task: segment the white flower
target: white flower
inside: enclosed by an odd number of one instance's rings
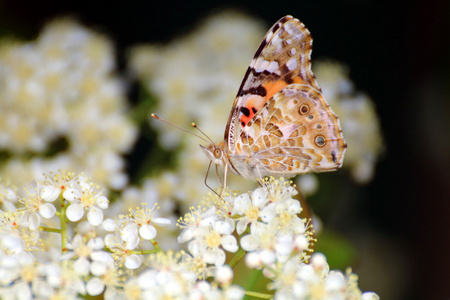
[[[268,203],[270,201],[267,197],[267,190],[264,188],[257,188],[252,194],[251,199],[248,193],[240,195],[234,199],[233,215],[242,215],[237,224],[237,232],[240,236],[246,229],[249,223],[251,226],[251,230],[255,230],[253,228],[258,221],[260,221],[262,211]]]
[[[364,297],[368,299],[378,299],[377,295],[373,293],[364,293],[368,296],[362,296],[362,294],[357,285],[357,276],[353,274],[349,270],[344,274],[339,271],[330,271],[324,255],[320,253],[315,253],[311,259],[311,264],[306,264],[297,260],[296,258],[290,259],[283,263],[274,264],[269,272],[262,273],[273,280],[268,288],[275,290],[274,299],[364,299]]]
[[[192,206],[190,209],[190,213],[188,213],[178,222],[178,226],[183,229],[181,233],[178,237],[178,243],[183,243],[189,241],[195,237],[203,230],[202,228],[206,226],[211,226],[216,221],[217,217],[215,208],[213,207],[208,208],[206,211],[203,211],[203,207],[198,206],[196,211]]]
[[[75,257],[73,267],[75,272],[80,275],[85,276],[89,275],[91,267],[92,261],[101,261],[105,263],[109,262],[113,262],[112,256],[106,252],[100,250],[105,246],[101,238],[97,237],[90,239],[83,238],[81,235],[77,234],[73,239],[72,243],[67,244],[67,249],[72,250],[61,257],[63,259],[71,259]]]
[[[207,282],[203,281],[198,283],[195,288],[192,292],[192,299],[225,299],[236,300],[243,299],[245,295],[245,291],[241,287],[234,285],[225,285],[220,288],[216,285],[213,285]]]
[[[101,294],[106,288],[105,295],[107,294],[112,295],[121,284],[123,274],[120,268],[118,268],[114,263],[107,263],[99,264],[95,269],[91,268],[91,272],[94,276],[90,278],[87,282],[86,286],[86,290],[89,295],[94,296]]]
[[[191,265],[182,259],[182,252],[175,253],[169,250],[167,253],[159,252],[149,256],[148,264],[149,268],[138,276],[138,284],[142,291],[142,299],[197,299],[189,297],[190,296],[196,282],[197,277]]]
[[[127,224],[121,232],[134,232],[138,231],[141,238],[146,240],[155,239],[157,232],[153,224],[160,226],[165,226],[170,224],[170,220],[165,218],[156,218],[154,217],[157,212],[158,208],[156,204],[150,209],[145,207],[146,204],[144,203],[142,208],[137,208],[134,210],[130,209],[129,215],[123,218],[121,223]]]
[[[100,193],[94,193],[97,186],[86,181],[84,177],[80,176],[78,182],[71,185],[68,189],[64,191],[63,196],[67,201],[71,202],[71,204],[67,209],[66,213],[69,220],[75,222],[79,220],[83,217],[85,209],[89,210],[87,217],[90,224],[94,226],[97,226],[101,224],[103,220],[103,214],[101,209],[106,209],[108,206],[108,199]]]
[[[126,268],[131,269],[136,269],[141,265],[142,261],[140,257],[136,254],[131,251],[137,247],[139,242],[139,237],[138,239],[137,234],[132,238],[128,235],[126,241],[122,236],[117,230],[114,234],[108,234],[105,238],[105,244],[113,253],[114,260],[120,264],[124,264]]]
[[[20,202],[24,204],[26,213],[24,220],[26,220],[28,226],[30,230],[36,230],[40,225],[40,217],[47,219],[51,218],[55,215],[56,211],[55,206],[51,203],[47,203],[54,201],[56,198],[48,196],[46,192],[42,190],[42,185],[38,184],[36,189],[33,193],[29,193],[27,197],[20,199]],[[47,196],[42,198],[42,195]]]
[[[234,221],[227,222],[227,219],[222,221],[217,221],[211,226],[201,228],[198,232],[198,235],[187,245],[191,253],[196,253],[203,252],[204,256],[205,262],[220,266],[224,264],[226,256],[224,251],[220,247],[229,252],[236,252],[238,249],[238,245],[236,239],[232,234],[234,230]]]

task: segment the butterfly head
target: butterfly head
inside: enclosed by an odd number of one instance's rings
[[[223,147],[220,143],[219,145],[213,144],[208,145],[210,146],[205,147],[201,145],[200,146],[206,155],[211,161],[217,165],[222,166],[224,166],[225,161],[224,150],[223,152]]]

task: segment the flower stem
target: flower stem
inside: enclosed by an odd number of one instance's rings
[[[61,230],[60,229],[52,228],[51,228],[40,226],[39,229],[40,231],[51,232],[57,233],[61,233]]]
[[[241,248],[239,248],[238,252],[236,254],[232,259],[229,264],[230,267],[233,268],[234,268],[237,263],[244,257],[247,252]]]
[[[59,217],[60,221],[61,244],[62,249],[62,253],[65,253],[67,250],[66,246],[67,246],[68,239],[67,226],[66,213],[66,209],[67,209],[65,201],[62,195],[59,196],[60,200],[60,203],[61,209]]]
[[[255,298],[264,299],[272,299],[273,297],[273,295],[266,294],[255,292],[250,291],[246,291],[245,294],[248,296],[257,297]]]
[[[156,251],[154,252],[158,252],[162,250],[161,249],[156,241],[157,240],[151,239],[151,242],[154,247]]]

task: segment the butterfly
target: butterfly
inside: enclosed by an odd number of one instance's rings
[[[260,181],[267,176],[282,177],[289,178],[302,173],[334,171],[342,166],[345,151],[347,146],[344,140],[338,117],[330,108],[317,84],[311,69],[312,38],[308,29],[299,20],[288,15],[276,22],[265,36],[257,50],[246,72],[232,107],[225,130],[224,141],[218,144],[211,143],[208,147],[200,146],[209,159],[218,166],[224,167],[224,188],[226,184],[226,176],[228,168],[234,173],[248,179]]]

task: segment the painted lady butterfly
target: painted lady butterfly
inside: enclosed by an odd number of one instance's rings
[[[207,147],[200,146],[212,162],[225,168],[225,187],[228,167],[235,173],[249,179],[260,180],[267,176],[282,177],[292,177],[301,173],[333,171],[341,167],[346,147],[338,118],[327,104],[311,70],[312,39],[309,31],[299,20],[289,16],[285,16],[275,23],[265,36],[248,68],[233,104],[226,128],[224,141],[219,144],[211,144]]]

